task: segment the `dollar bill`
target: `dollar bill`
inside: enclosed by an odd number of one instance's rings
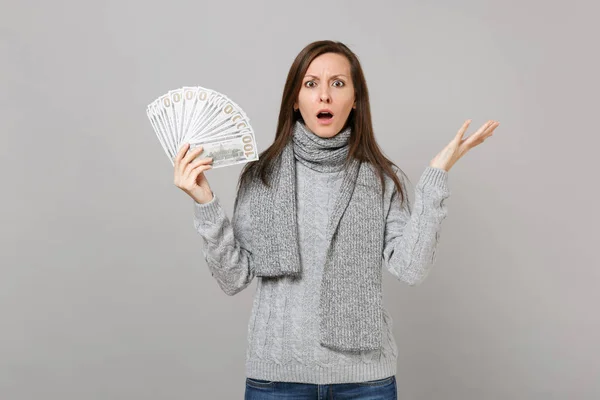
[[[215,168],[223,167],[235,164],[258,160],[258,155],[256,143],[253,133],[248,131],[238,135],[234,135],[228,138],[222,138],[211,141],[198,142],[190,143],[190,150],[201,145],[203,149],[202,153],[197,157],[204,158],[213,157],[212,167]]]
[[[239,105],[223,94],[210,89],[199,86],[185,86],[179,89],[171,90],[158,98],[147,106],[146,114],[165,152],[173,165],[175,157],[184,143],[190,143],[191,148],[203,145],[205,149],[201,156],[206,157],[214,157],[213,168],[240,163],[258,160],[258,155],[255,137],[249,118]]]

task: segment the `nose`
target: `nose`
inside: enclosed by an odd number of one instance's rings
[[[331,102],[331,99],[329,94],[328,87],[324,86],[320,93],[320,99],[322,102],[329,103]]]

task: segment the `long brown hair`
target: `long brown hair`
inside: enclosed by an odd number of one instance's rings
[[[301,118],[300,112],[293,112],[293,106],[299,94],[304,76],[311,62],[317,57],[325,53],[335,53],[343,55],[348,59],[351,67],[351,75],[355,91],[356,108],[351,111],[345,126],[351,125],[351,135],[349,139],[349,152],[347,162],[354,158],[364,162],[369,162],[374,167],[384,189],[385,185],[383,173],[391,177],[402,200],[406,199],[405,194],[397,175],[391,167],[396,167],[402,174],[406,176],[393,162],[386,158],[376,142],[373,130],[368,89],[361,65],[357,57],[346,45],[337,41],[323,40],[308,44],[296,57],[288,73],[283,92],[276,133],[274,141],[268,148],[259,154],[259,160],[246,164],[241,173],[238,183],[238,187],[245,184],[247,179],[253,179],[259,177],[265,185],[269,185],[268,178],[271,169],[276,167],[276,161],[292,137],[294,124]]]

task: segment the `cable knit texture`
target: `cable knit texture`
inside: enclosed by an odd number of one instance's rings
[[[279,381],[324,384],[358,382],[384,378],[396,374],[397,346],[392,334],[392,320],[383,305],[379,349],[352,351],[337,350],[322,345],[319,340],[321,317],[319,313],[327,250],[327,226],[338,196],[344,175],[342,171],[321,171],[311,168],[311,163],[295,161],[296,205],[299,251],[302,274],[272,277],[257,276],[252,253],[253,237],[251,204],[241,190],[236,199],[231,225],[216,196],[207,204],[194,203],[194,226],[203,239],[204,246],[203,253],[212,275],[226,294],[233,295],[247,287],[256,276],[257,284],[248,329],[248,343],[246,355],[246,376],[252,378]],[[401,203],[391,179],[387,176],[383,201],[383,215],[385,230],[382,257],[386,269],[398,279],[411,285],[419,284],[426,277],[434,263],[441,225],[447,213],[444,201],[450,194],[447,184],[448,173],[440,169],[427,167],[416,188],[414,212],[409,202]],[[401,179],[405,191],[407,184]]]
[[[250,198],[253,231],[252,238],[253,260],[255,276],[274,277],[287,275],[302,276],[297,229],[296,171],[295,159],[319,172],[342,170],[342,176],[331,212],[326,217],[327,224],[324,239],[327,256],[324,260],[319,308],[320,320],[319,340],[321,344],[336,350],[355,351],[378,349],[381,345],[382,313],[381,309],[382,289],[381,267],[384,238],[384,226],[381,184],[373,168],[367,163],[360,163],[356,158],[344,165],[348,152],[348,141],[352,130],[347,128],[332,138],[321,138],[307,129],[303,122],[297,121],[294,126],[292,139],[284,149],[270,178],[270,188],[259,179],[244,186],[244,196]]]

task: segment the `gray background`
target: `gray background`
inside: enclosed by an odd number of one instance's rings
[[[201,237],[193,230],[191,198],[173,185],[173,170],[145,115],[145,106],[166,91],[186,85],[200,85],[222,91],[241,105],[251,118],[261,151],[272,141],[285,77],[295,55],[311,40],[340,39],[360,56],[370,90],[376,136],[385,153],[409,175],[414,186],[431,158],[449,142],[465,119],[474,119],[469,134],[490,118],[501,122],[493,137],[466,155],[450,172],[451,195],[435,267],[423,285],[411,288],[384,273],[384,301],[394,320],[394,333],[399,345],[398,390],[401,399],[597,399],[600,395],[598,215],[598,10],[592,1],[553,4],[543,1],[277,2],[3,1],[0,19],[1,247],[0,312],[0,399],[242,399],[247,325],[256,282],[234,297],[225,296],[211,276],[201,256]],[[209,181],[231,216],[239,165],[208,172]]]

